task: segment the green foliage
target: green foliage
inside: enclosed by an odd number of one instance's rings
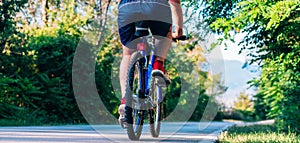
[[[17,12],[19,12],[24,5],[27,1],[27,0],[12,1],[6,2],[8,1],[4,0],[0,2],[0,49],[1,53],[4,49],[6,49],[11,45],[9,44],[13,44],[15,39],[14,38],[15,35],[19,34],[16,28],[15,29],[16,23],[14,17],[15,17]]]
[[[252,125],[254,126],[238,127],[233,127],[231,128],[227,131],[223,133],[219,136],[219,142],[223,143],[236,142],[255,142],[259,143],[266,142],[279,142],[277,143],[286,142],[300,142],[300,137],[296,135],[298,134],[292,133],[280,133],[278,129],[275,126],[271,125]]]
[[[65,9],[65,13],[61,12],[64,21],[51,22],[56,26],[42,28],[23,25],[19,30],[19,34],[12,37],[15,43],[7,44],[8,48],[0,55],[1,63],[0,73],[1,77],[0,84],[4,86],[0,86],[0,106],[2,114],[0,118],[5,120],[10,119],[21,125],[36,124],[79,123],[84,123],[85,121],[81,115],[76,104],[72,89],[72,82],[71,78],[72,62],[75,50],[80,37],[82,34],[82,28],[87,22],[87,18],[73,12],[74,11],[73,7],[74,3],[67,3]],[[12,28],[17,28],[12,25]]]
[[[69,114],[65,113],[66,110],[72,109],[70,103],[69,98],[63,96],[66,92],[68,88],[63,84],[59,84],[60,78],[55,78],[49,79],[47,75],[43,74],[37,74],[36,76],[20,77],[15,79],[7,78],[2,78],[1,82],[2,86],[0,91],[4,91],[1,94],[1,101],[0,103],[2,110],[3,108],[0,119],[8,119],[25,122],[23,123],[34,121],[33,123],[39,124],[48,123],[57,123],[61,122],[65,120],[69,120]]]
[[[300,132],[299,128],[300,124],[299,119],[300,119],[300,115],[294,113],[299,113],[300,111],[300,100],[298,95],[300,95],[300,88],[299,84],[295,87],[289,87],[285,88],[284,94],[286,99],[283,100],[283,106],[282,113],[279,117],[277,126],[281,129],[285,130],[286,132],[293,131]]]
[[[28,12],[23,15],[24,19],[17,19],[16,14],[27,1],[21,1],[8,3],[5,1],[0,2],[1,18],[0,47],[0,125],[34,125],[66,123],[70,124],[86,122],[79,110],[76,103],[72,87],[72,67],[75,51],[80,39],[83,34],[93,45],[100,40],[92,34],[84,35],[84,32],[92,26],[90,19],[94,17],[92,8],[87,4],[79,4],[72,0],[66,1],[48,1],[48,6],[40,8],[45,8],[46,12],[39,17],[39,13],[32,13]],[[198,120],[202,117],[205,107],[209,104],[217,108],[217,103],[213,99],[215,95],[207,95],[206,90],[218,86],[218,94],[226,90],[222,86],[218,76],[214,76],[202,71],[197,67],[197,63],[205,60],[202,55],[203,50],[195,43],[181,45],[171,54],[170,62],[165,63],[173,81],[167,91],[166,100],[167,106],[167,114],[170,114],[177,105],[185,105],[179,110],[185,113],[192,112],[192,116],[190,120]],[[92,52],[96,52],[95,79],[98,92],[106,108],[116,117],[118,116],[117,109],[120,102],[118,96],[120,97],[118,82],[111,79],[118,79],[118,71],[119,63],[115,64],[121,57],[120,53],[121,47],[116,31],[115,13],[109,16],[108,23],[102,32],[102,44],[97,46],[102,50],[88,49]],[[182,85],[188,86],[191,90],[181,93],[183,89]],[[195,73],[191,73],[195,67],[198,76],[195,80]],[[191,109],[192,102],[197,104],[195,110]],[[97,109],[97,114],[102,115],[102,109]],[[93,28],[94,32],[100,29],[99,27]],[[30,5],[35,4],[33,7],[38,7],[36,3],[26,4]],[[214,118],[214,114],[207,118]],[[44,24],[39,24],[41,19]],[[179,103],[179,98],[183,99]],[[198,99],[194,101],[191,99]]]
[[[286,58],[283,57],[284,54],[276,59],[265,64],[262,73],[261,77],[263,80],[259,82],[261,90],[260,89],[259,94],[261,101],[259,104],[263,105],[264,104],[268,105],[268,108],[265,108],[268,118],[277,117],[280,122],[279,127],[285,130],[288,130],[288,128],[291,128],[298,132],[299,132],[299,126],[298,122],[300,118],[293,113],[300,111],[299,110],[299,102],[298,98],[300,94],[299,93],[299,80],[300,76],[298,67],[299,63],[299,59],[294,57],[294,53],[288,53]],[[293,59],[289,56],[292,55]],[[254,83],[257,84],[258,80]]]
[[[236,110],[238,110],[245,111],[254,112],[254,108],[253,107],[254,105],[252,101],[251,101],[246,93],[242,93],[238,96],[238,100],[234,102],[234,107],[232,107]]]
[[[105,39],[97,55],[97,58],[95,78],[98,92],[101,99],[108,111],[116,117],[120,116],[119,115],[117,111],[118,107],[119,107],[120,101],[118,97],[121,97],[119,82],[119,64],[113,63],[119,60],[121,60],[120,54],[121,46],[118,40],[120,39],[115,39],[115,34],[113,33],[109,33],[109,34]],[[117,67],[118,67],[117,69],[113,69]],[[102,82],[105,81],[107,82]]]
[[[257,111],[261,111],[266,113],[267,118],[277,117],[281,122],[278,127],[285,129],[290,128],[294,131],[299,132],[300,127],[297,123],[300,118],[294,115],[298,110],[299,102],[290,96],[299,97],[299,74],[300,70],[299,67],[300,63],[299,48],[300,35],[299,31],[300,17],[300,0],[268,1],[263,0],[245,1],[230,1],[234,3],[229,8],[229,12],[219,14],[215,12],[226,11],[228,7],[221,7],[222,3],[213,0],[207,2],[209,6],[206,7],[203,13],[209,16],[206,20],[210,25],[213,30],[223,33],[225,39],[229,39],[233,38],[235,32],[243,32],[247,34],[241,43],[244,49],[251,51],[249,55],[253,57],[252,62],[259,62],[262,66],[262,72],[260,78],[252,81],[252,85],[259,87],[259,92],[255,97],[258,99],[255,101],[256,105]],[[210,5],[213,3],[220,3],[216,5]],[[258,108],[263,107],[263,109]]]
[[[218,113],[219,106],[217,102],[215,101],[216,95],[223,93],[226,89],[220,81],[220,77],[214,75],[210,75],[210,73],[203,71],[197,66],[199,62],[205,61],[203,55],[205,51],[200,47],[196,41],[197,37],[188,43],[184,44],[176,44],[177,48],[172,48],[169,53],[167,58],[166,67],[172,81],[167,90],[165,99],[167,107],[166,108],[167,115],[171,113],[176,108],[180,110],[182,117],[187,116],[191,112],[191,116],[189,120],[194,121],[198,121],[201,119],[208,120],[212,120],[216,119],[216,115],[220,118]],[[212,91],[208,94],[208,90]],[[179,108],[175,107],[179,105]],[[209,112],[205,112],[206,109]],[[195,107],[192,105],[196,105]]]
[[[260,93],[256,93],[258,94],[254,95],[255,100],[254,101],[255,114],[258,118],[259,116],[259,119],[264,120],[268,118],[267,115],[270,110],[270,105],[265,102],[264,103],[265,99],[263,98],[264,96],[264,94]]]
[[[253,101],[249,99],[248,95],[246,93],[242,93],[238,96],[238,100],[234,102],[234,104],[232,116],[236,119],[250,121],[252,121],[256,119],[254,110],[255,111],[254,107],[254,103]]]

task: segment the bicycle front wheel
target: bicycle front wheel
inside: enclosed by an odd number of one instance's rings
[[[128,71],[127,81],[126,88],[126,94],[125,92],[126,100],[125,113],[125,117],[127,124],[127,133],[130,140],[139,140],[140,137],[142,132],[144,116],[144,111],[139,109],[138,97],[138,93],[140,89],[140,80],[141,74],[139,64],[139,59],[142,58],[141,54],[138,52],[136,52],[132,55]]]

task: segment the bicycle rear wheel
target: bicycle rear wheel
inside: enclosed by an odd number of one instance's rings
[[[139,105],[138,100],[138,95],[140,84],[140,77],[141,75],[139,65],[139,59],[142,58],[141,54],[138,52],[136,52],[132,55],[128,71],[127,81],[126,88],[126,94],[125,92],[126,100],[125,113],[125,117],[127,124],[127,133],[130,140],[139,140],[140,137],[142,132],[144,116],[144,111],[139,109],[138,106]]]
[[[161,119],[162,104],[161,103],[158,98],[160,96],[161,99],[162,97],[162,93],[161,89],[162,87],[157,86],[154,81],[154,78],[153,81],[151,83],[151,92],[150,92],[152,100],[154,104],[153,108],[149,109],[149,126],[150,132],[153,138],[154,137],[158,137],[160,133]]]

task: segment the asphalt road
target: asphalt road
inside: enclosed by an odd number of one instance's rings
[[[0,142],[3,143],[86,143],[90,142],[94,143],[111,142],[132,142],[128,138],[125,130],[118,125],[70,125],[66,126],[45,126],[23,127],[0,127]],[[162,124],[160,137],[156,138],[151,137],[149,132],[148,125],[144,125],[143,132],[139,141],[134,142],[145,142],[149,143],[153,142],[163,142],[167,143],[180,142],[215,142],[219,133],[230,126],[234,125],[234,123],[226,122],[191,122],[183,123],[179,122],[173,123],[168,122]]]

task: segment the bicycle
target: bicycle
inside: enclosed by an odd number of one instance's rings
[[[152,66],[154,62],[155,57],[154,48],[154,39],[151,33],[150,35],[142,37],[142,42],[137,51],[132,54],[129,66],[127,78],[126,89],[125,98],[126,96],[125,116],[127,132],[128,136],[130,140],[139,140],[142,132],[145,116],[148,112],[148,119],[150,132],[153,137],[158,137],[160,133],[160,129],[162,117],[162,108],[163,100],[162,89],[167,84],[160,81],[164,81],[158,77],[154,77],[152,74]],[[136,27],[136,32],[146,32],[150,33],[148,28]],[[181,37],[173,39],[173,41],[189,39],[187,36],[181,36]],[[153,43],[149,46],[144,46],[148,43]],[[121,125],[124,129],[125,128],[122,123]],[[149,38],[151,41],[146,42]]]

